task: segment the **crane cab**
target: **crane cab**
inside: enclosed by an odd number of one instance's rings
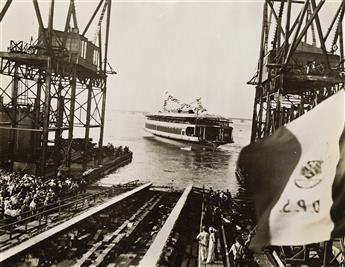
[[[87,69],[95,72],[99,69],[100,61],[100,48],[87,39],[85,36],[79,34],[79,29],[75,28],[70,31],[66,33],[63,31],[53,30],[52,43],[52,48],[58,50],[65,50],[66,54],[65,60],[71,63],[75,64],[75,63]],[[43,34],[40,29],[37,47],[41,48],[42,54],[45,47],[43,39]],[[48,33],[48,29],[44,29],[46,35]],[[65,39],[65,46],[64,44]]]
[[[329,73],[326,66],[325,57],[321,48],[305,43],[301,42],[290,59],[286,67],[283,72],[284,73],[283,80],[285,93],[292,93],[292,92],[309,90],[311,88],[318,88],[330,86],[336,83],[344,82],[343,72],[340,67],[341,63],[339,55],[328,53],[327,56],[331,70]],[[277,76],[279,73],[279,68],[282,64],[277,64],[277,59],[283,48],[281,47],[276,50],[272,50],[264,57],[264,61],[262,75],[262,83],[266,82]]]

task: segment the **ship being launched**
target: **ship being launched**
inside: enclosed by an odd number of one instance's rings
[[[231,120],[221,116],[208,114],[205,114],[206,109],[203,108],[200,102],[200,98],[196,100],[198,105],[194,108],[191,108],[191,104],[182,104],[178,109],[168,110],[166,107],[169,100],[179,104],[179,101],[171,96],[169,96],[167,100],[164,101],[163,110],[162,112],[147,114],[146,117],[145,129],[154,135],[174,140],[190,143],[192,147],[204,147],[217,148],[218,146],[233,142],[232,132],[233,128],[230,126]]]

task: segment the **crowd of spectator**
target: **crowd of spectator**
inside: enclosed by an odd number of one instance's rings
[[[103,148],[104,156],[117,156],[115,157],[121,156],[130,152],[129,148],[128,146],[122,147],[124,146],[114,147],[114,145],[110,143],[108,143],[106,147],[105,145]]]
[[[42,177],[16,172],[10,173],[0,169],[0,218],[17,218],[22,214],[29,211],[35,212],[38,208],[46,206],[56,202],[67,196],[76,194],[80,189],[84,190],[86,183],[84,178],[79,179],[62,175],[60,171],[57,177],[52,179],[43,180]]]

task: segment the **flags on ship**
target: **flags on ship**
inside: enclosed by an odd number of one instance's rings
[[[201,102],[201,98],[197,98],[194,102],[190,103],[190,104],[183,103],[178,99],[169,94],[167,90],[164,94],[168,97],[164,100],[164,103],[162,107],[164,112],[168,110],[167,105],[168,107],[168,102],[172,102],[177,104],[181,104],[176,108],[172,110],[177,110],[192,109],[196,113],[202,113],[206,111],[208,111],[202,106]],[[193,103],[195,103],[196,101],[196,106],[192,106]]]
[[[176,98],[172,97],[174,96],[169,95],[167,100],[169,100],[176,103],[180,103],[180,101]]]
[[[183,103],[180,107],[181,110],[185,108],[187,108],[187,109],[191,107],[190,104]]]
[[[264,138],[246,147],[241,151],[238,162],[238,166],[249,182],[252,188],[257,216],[257,232],[252,242],[251,247],[260,248],[269,245],[300,245],[325,241],[335,237],[345,236],[345,132],[344,128],[345,114],[345,91],[341,90],[302,116],[286,125],[281,127],[272,135]]]
[[[200,98],[197,98],[196,101],[197,106],[194,108],[194,112],[198,113],[202,113],[208,110],[206,109],[202,106],[201,100],[201,96]]]

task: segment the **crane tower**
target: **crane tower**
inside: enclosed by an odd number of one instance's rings
[[[12,170],[19,168],[44,176],[52,175],[62,166],[68,168],[76,157],[85,163],[88,159],[88,152],[92,144],[90,140],[90,132],[98,128],[98,148],[102,148],[104,127],[107,88],[108,60],[107,62],[111,8],[111,0],[99,0],[83,32],[79,30],[75,1],[70,0],[65,22],[65,28],[59,30],[54,28],[55,1],[51,0],[49,4],[49,14],[46,26],[42,18],[39,1],[32,0],[38,26],[38,35],[29,42],[21,41],[10,41],[7,51],[0,51],[0,163]],[[99,18],[96,35],[97,39],[92,42],[85,36],[97,15]],[[14,4],[12,0],[7,0],[4,4],[0,14],[0,24],[9,8]],[[81,128],[83,133],[78,139],[76,128]]]

